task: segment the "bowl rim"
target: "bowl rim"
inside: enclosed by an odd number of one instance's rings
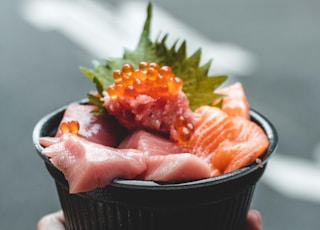
[[[137,180],[116,178],[109,185],[114,187],[123,188],[128,187],[138,189],[148,189],[153,190],[166,189],[179,189],[196,188],[216,184],[224,183],[236,180],[260,169],[262,164],[265,169],[267,162],[276,150],[278,146],[278,134],[273,124],[263,115],[250,107],[250,119],[261,127],[266,134],[269,141],[269,146],[260,158],[261,164],[258,164],[254,162],[237,170],[217,176],[201,179],[188,181],[176,182],[166,182],[162,183],[153,181]],[[48,127],[49,122],[62,115],[69,104],[68,104],[54,110],[40,118],[34,127],[32,134],[33,144],[39,156],[49,165],[55,167],[46,155],[42,154],[43,146],[40,145],[39,140],[42,135],[43,129]],[[72,103],[77,103],[84,104],[88,102],[86,98]]]

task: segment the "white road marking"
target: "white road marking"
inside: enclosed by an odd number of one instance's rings
[[[98,58],[110,57],[117,57],[121,56],[124,48],[134,49],[137,44],[146,14],[146,4],[138,1],[128,1],[124,3],[117,3],[116,7],[106,3],[102,4],[93,1],[85,0],[26,0],[23,5],[21,12],[24,19],[36,27],[43,30],[56,30],[63,34],[93,55]],[[154,4],[153,10],[152,29],[157,34],[152,34],[153,39],[159,35],[158,32],[169,33],[168,42],[169,43],[178,39],[188,40],[189,54],[199,48],[202,48],[204,62],[214,58],[211,73],[216,74],[248,75],[253,71],[256,64],[252,54],[238,46],[234,44],[218,43],[214,42],[175,18]]]

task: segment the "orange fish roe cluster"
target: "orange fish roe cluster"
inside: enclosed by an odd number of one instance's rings
[[[186,120],[184,116],[180,115],[178,115],[174,123],[174,128],[176,129],[177,133],[177,140],[179,143],[183,143],[188,141],[191,137],[194,132],[194,125],[190,122]]]
[[[76,120],[70,120],[72,121],[63,122],[61,123],[60,128],[61,132],[64,133],[69,133],[77,135],[80,128],[80,125],[78,121]]]
[[[173,96],[177,94],[182,88],[183,82],[180,78],[174,76],[171,67],[167,66],[163,66],[161,67],[156,63],[140,62],[138,69],[134,70],[134,67],[130,64],[124,64],[121,70],[116,70],[113,72],[114,84],[108,87],[107,91],[109,95],[113,99],[119,97],[134,98],[139,95],[143,94],[153,97],[151,98],[168,97]]]

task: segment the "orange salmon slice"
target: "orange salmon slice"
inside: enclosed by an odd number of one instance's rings
[[[197,114],[198,120],[196,124],[195,131],[191,138],[187,144],[193,153],[207,160],[211,166],[211,175],[217,175],[230,172],[240,168],[254,161],[263,154],[269,145],[269,141],[262,128],[255,123],[249,120],[239,116],[230,116],[225,112],[218,108],[209,106],[201,106],[194,112]]]
[[[244,89],[243,85],[239,82],[238,82],[223,88],[219,89],[214,93],[225,95],[225,96],[222,100],[222,107],[221,109],[229,115],[232,116],[242,117],[248,119],[249,119],[249,105]],[[213,101],[213,105],[217,104],[220,100]]]

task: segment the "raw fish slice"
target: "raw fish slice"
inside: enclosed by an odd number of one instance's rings
[[[63,142],[63,140],[67,139],[71,136],[72,136],[74,135],[70,133],[66,133],[64,134],[59,136],[53,137],[45,136],[47,137],[41,137],[39,138],[39,142],[42,146],[47,147],[54,144],[58,144],[59,142]]]
[[[182,146],[181,146],[175,142],[170,141],[170,140],[158,135],[147,132],[143,130],[137,130],[123,140],[118,147],[119,148],[123,149],[124,148],[126,149],[131,148],[140,150],[144,152],[150,156],[151,155],[162,155],[185,152]]]
[[[242,117],[248,119],[249,119],[249,104],[243,87],[241,83],[237,82],[224,88],[218,89],[220,90],[214,91],[218,94],[222,94],[227,96],[222,99],[222,107],[221,109],[229,115],[231,116],[235,116]]]
[[[66,109],[63,117],[59,126],[56,136],[60,136],[64,133],[60,129],[62,123],[74,120],[78,121],[80,125],[80,128],[77,135],[81,137],[85,138],[96,143],[102,144],[108,146],[115,147],[119,144],[123,137],[125,133],[123,127],[121,127],[115,118],[101,114],[92,113],[92,111],[96,110],[96,106],[93,105],[79,104],[74,103],[69,105]]]
[[[145,154],[141,151],[130,149],[118,149],[97,144],[86,140],[77,136],[68,134],[64,134],[64,136],[59,143],[53,144],[44,149],[43,153],[50,157],[51,162],[62,172],[69,183],[69,193],[75,193],[88,191],[99,187],[103,187],[110,183],[113,179],[118,178],[133,179],[138,175],[145,171],[146,167],[145,160]]]
[[[200,115],[201,119],[196,125],[194,133],[191,138],[188,142],[189,147],[193,149],[192,152],[199,156],[204,158],[214,150],[223,140],[231,134],[226,134],[226,131],[232,129],[234,124],[227,114],[220,110],[219,108],[207,106],[202,106],[196,110],[196,114]]]
[[[239,143],[234,145],[234,151],[236,151],[229,163],[227,167],[225,168],[224,173],[228,173],[244,166],[254,161],[262,155],[268,147],[269,141],[267,137],[261,127],[250,121],[242,119],[236,119],[240,132],[237,138],[234,140]]]
[[[53,144],[55,144],[61,141],[61,137],[40,137],[39,140],[39,142],[42,146],[47,147]]]
[[[166,155],[150,156],[147,160],[147,170],[144,175],[144,180],[165,181],[177,181],[190,180],[201,179],[205,178],[210,177],[210,167],[205,161],[198,157],[192,154],[188,153],[182,153],[180,154],[170,154]]]
[[[203,106],[195,111],[202,119],[197,122],[194,134],[187,144],[191,148],[193,153],[206,159],[211,163],[212,175],[217,175],[238,169],[246,165],[262,155],[268,147],[269,141],[262,128],[253,122],[244,118],[229,116],[218,108],[207,106]]]

